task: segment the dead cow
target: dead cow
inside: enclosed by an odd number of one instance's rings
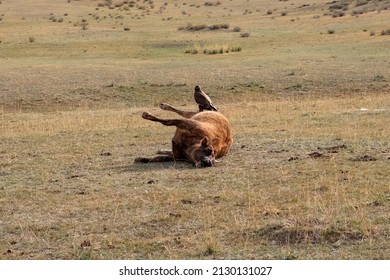
[[[172,140],[172,151],[159,152],[156,156],[148,158],[144,157],[135,158],[135,162],[149,163],[150,162],[185,161],[191,162],[197,167],[209,167],[216,163],[217,159],[227,154],[232,144],[232,138],[231,127],[228,120],[221,113],[214,111],[191,112],[179,110],[167,104],[161,104],[160,108],[167,111],[171,111],[177,113],[185,119],[160,119],[146,112],[142,114],[142,118],[152,121],[159,122],[167,126],[176,126],[177,129]]]

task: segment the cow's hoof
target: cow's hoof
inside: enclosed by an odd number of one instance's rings
[[[162,103],[158,106],[163,110],[168,110],[169,109],[169,105],[165,103]]]
[[[142,114],[142,118],[146,119],[150,119],[151,115],[151,114],[147,112],[143,112]]]

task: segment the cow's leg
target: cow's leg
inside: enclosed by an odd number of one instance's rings
[[[161,105],[160,103],[160,108],[163,110],[174,112],[185,118],[190,118],[196,114],[199,112],[197,112],[185,111],[177,109],[168,104],[164,103],[162,103]]]
[[[181,157],[179,151],[175,157],[175,153],[171,151],[167,150],[162,150],[158,151],[156,156],[152,157],[137,157],[135,160],[135,162],[141,163],[160,162],[180,161],[185,161],[185,159]]]
[[[135,160],[135,162],[143,163],[158,162],[167,162],[174,161],[174,157],[172,152],[163,155],[159,154],[153,157],[137,157]]]
[[[194,120],[188,119],[161,119],[154,116],[149,113],[143,111],[142,116],[143,118],[151,121],[158,122],[162,123],[163,125],[170,126],[175,126],[178,128],[190,131],[194,131],[200,129],[202,129],[201,128],[198,122]]]
[[[157,153],[159,155],[167,155],[172,154],[172,150],[158,150]]]

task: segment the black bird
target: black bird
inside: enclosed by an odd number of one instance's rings
[[[208,96],[203,92],[199,86],[195,86],[195,90],[194,95],[195,100],[199,107],[199,111],[209,110],[210,111],[218,111],[216,107],[213,104],[209,96]]]

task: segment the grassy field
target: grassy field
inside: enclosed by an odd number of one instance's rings
[[[0,5],[0,259],[390,259],[390,55],[390,1],[341,1],[333,3],[323,0],[302,1],[241,0],[223,1],[151,1],[1,0]],[[175,129],[143,120],[140,116],[144,110],[165,118],[174,114],[158,110],[158,103],[165,102],[188,109],[196,109],[192,95],[195,84],[200,85],[232,123],[235,141],[230,154],[213,168],[197,169],[186,163],[133,164],[134,157],[153,155],[158,149],[168,149]]]

